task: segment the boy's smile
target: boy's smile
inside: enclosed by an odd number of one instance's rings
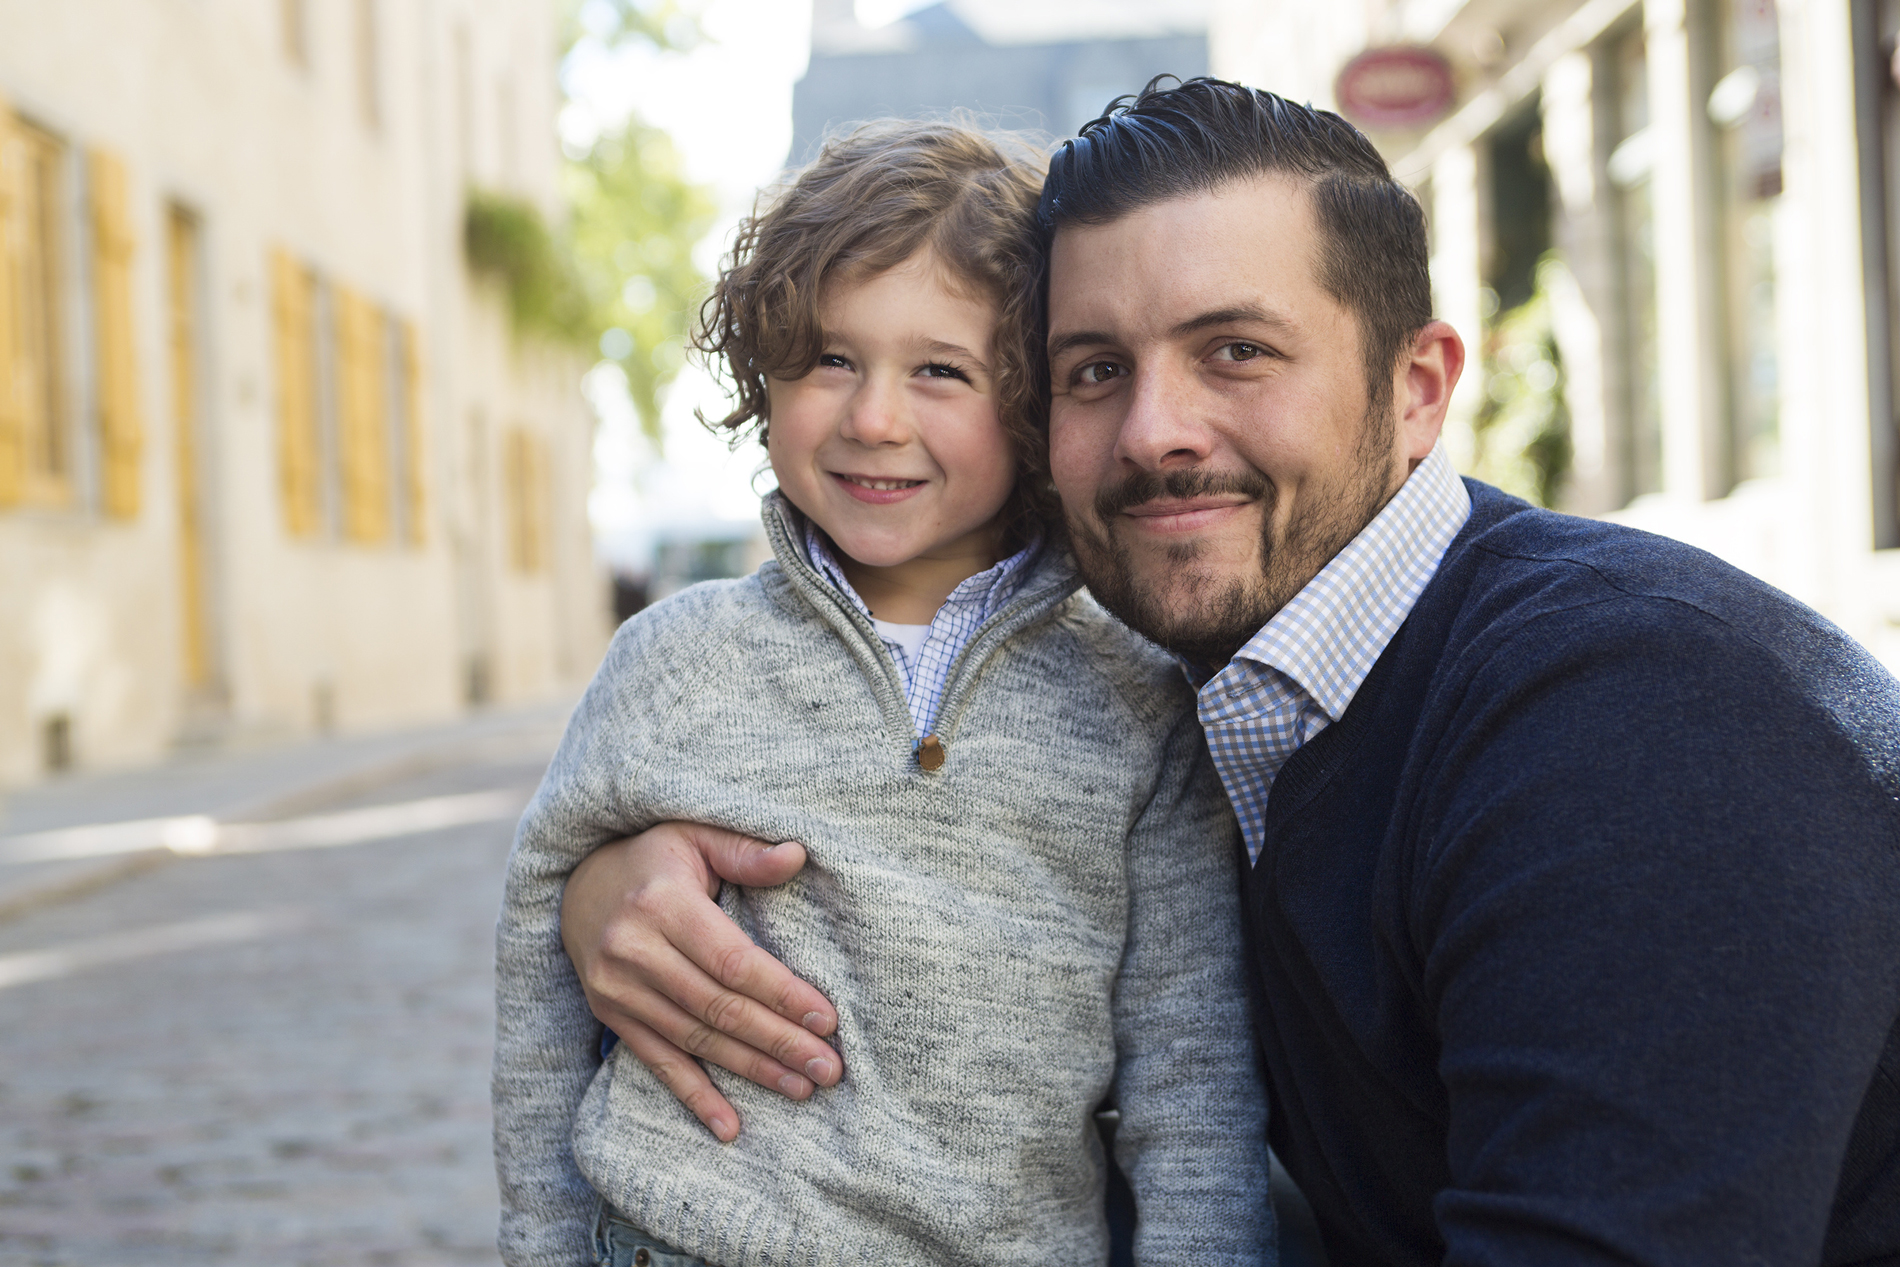
[[[927,250],[880,274],[831,281],[819,308],[825,342],[817,365],[801,379],[769,379],[768,452],[782,493],[831,537],[853,586],[880,620],[926,624],[956,584],[996,563],[1000,546],[999,516],[1016,483],[1017,460],[997,413],[990,359],[996,305],[956,284]]]

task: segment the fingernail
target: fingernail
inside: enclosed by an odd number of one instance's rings
[[[804,1067],[807,1075],[816,1083],[823,1083],[826,1078],[830,1076],[833,1067],[829,1062],[821,1058],[814,1058],[806,1063]]]
[[[816,1011],[811,1011],[804,1015],[801,1022],[802,1026],[813,1033],[822,1033],[822,1028],[825,1023],[824,1017]]]
[[[778,1089],[785,1095],[789,1097],[796,1097],[806,1092],[805,1080],[794,1074],[788,1073],[778,1080]]]
[[[736,1130],[728,1119],[721,1117],[714,1117],[711,1121],[711,1129],[718,1138],[728,1142],[736,1136]]]

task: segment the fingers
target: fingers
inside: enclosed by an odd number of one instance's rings
[[[736,1138],[739,1129],[737,1113],[695,1060],[642,1024],[629,1020],[624,1027],[616,1026],[615,1031],[642,1064],[720,1140],[729,1143]]]
[[[791,879],[805,864],[807,857],[803,845],[790,841],[772,844],[724,830],[697,825],[682,825],[686,835],[699,849],[711,871],[728,882],[753,887],[774,887]]]
[[[837,1014],[825,998],[752,943],[708,896],[710,874],[694,828],[671,823],[592,853],[570,877],[563,900],[562,937],[594,1015],[624,1037],[641,1025],[658,1041],[796,1099],[811,1095],[812,1085],[834,1085],[844,1073],[837,1052],[815,1035],[835,1030]],[[728,837],[721,847],[729,854],[766,851],[762,844],[726,833],[706,833]],[[681,1073],[690,1092],[703,1092],[697,1077]]]
[[[726,989],[762,1003],[783,1018],[821,1037],[835,1032],[838,1016],[827,998],[746,940],[739,944],[725,938],[700,944],[691,939],[699,929],[685,929],[688,939],[671,937],[706,973]],[[750,837],[703,825],[670,823],[654,829],[677,828],[691,846],[698,851],[713,874],[729,882],[752,887],[769,887],[786,882],[806,865],[806,849],[796,841],[769,845]]]
[[[650,957],[642,977],[656,995],[671,1002],[674,1015],[640,1017],[677,1045],[775,1090],[777,1078],[761,1079],[724,1058],[727,1039],[823,1086],[835,1085],[844,1072],[838,1052],[815,1035],[836,1029],[836,1012],[824,998],[751,941],[713,903],[705,902],[696,910],[652,912],[667,946]]]
[[[662,996],[645,991],[636,1012],[615,1014],[609,1026],[617,1032],[637,1030],[651,1034],[659,1042],[699,1060],[711,1063],[797,1101],[811,1097],[815,1089],[813,1082],[778,1061],[686,1013]]]

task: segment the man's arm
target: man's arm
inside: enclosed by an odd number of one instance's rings
[[[697,1062],[705,1060],[796,1100],[810,1097],[814,1085],[833,1086],[843,1074],[838,1053],[821,1039],[837,1027],[836,1011],[823,996],[754,944],[715,904],[719,881],[762,887],[785,883],[805,865],[803,846],[788,841],[775,846],[716,828],[666,822],[639,835],[604,846],[584,858],[567,881],[561,908],[561,936],[591,1010],[721,1141],[738,1135],[739,1116]]]
[[[1642,602],[1605,603],[1593,619],[1547,618],[1497,654],[1472,688],[1420,796],[1428,829],[1406,889],[1422,999],[1439,1033],[1451,1184],[1433,1203],[1449,1264],[1811,1264],[1820,1260],[1852,1133],[1900,1000],[1900,865],[1894,805],[1839,725],[1788,667],[1743,636],[1699,615],[1662,617]]]

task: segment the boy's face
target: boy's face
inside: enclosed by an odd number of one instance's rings
[[[815,367],[801,379],[768,379],[770,406],[768,453],[782,493],[826,532],[848,559],[876,568],[898,567],[923,558],[939,565],[968,556],[972,574],[994,563],[999,515],[1015,486],[1016,461],[997,414],[991,365],[995,305],[953,288],[933,254],[922,252],[899,266],[868,277],[833,281],[819,304],[825,349]]]

